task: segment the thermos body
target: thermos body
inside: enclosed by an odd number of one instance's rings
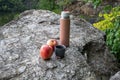
[[[63,12],[61,13],[60,24],[60,44],[65,45],[67,48],[69,46],[69,42],[70,34],[70,25],[69,12]]]

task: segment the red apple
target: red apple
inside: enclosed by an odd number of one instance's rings
[[[54,48],[57,44],[58,46],[58,43],[56,39],[50,39],[47,41],[47,45],[54,47],[53,48],[54,51]]]
[[[53,48],[51,46],[47,45],[42,45],[40,49],[40,57],[45,60],[50,58],[52,56],[53,52]]]

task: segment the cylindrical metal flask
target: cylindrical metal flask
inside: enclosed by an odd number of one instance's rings
[[[69,18],[70,12],[68,11],[62,11],[60,21],[60,44],[65,45],[67,48],[69,46],[69,42],[70,32],[70,16]]]

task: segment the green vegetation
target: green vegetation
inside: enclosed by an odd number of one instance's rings
[[[0,12],[3,12],[1,13],[0,14],[0,26],[1,26],[13,19],[14,17],[25,10],[32,9],[43,9],[52,11],[59,14],[61,11],[62,10],[64,10],[64,6],[65,6],[69,4],[73,1],[76,1],[74,0],[59,0],[57,5],[55,2],[55,0],[30,0],[30,3],[29,0],[0,0]]]
[[[35,8],[36,3],[34,4],[31,3],[38,0],[31,0],[31,1],[28,5],[27,3],[29,0],[0,0],[0,26],[1,26],[8,22],[16,17],[17,17],[18,14],[27,9]],[[31,4],[33,5],[30,5]]]
[[[105,18],[104,19],[98,22],[93,24],[94,26],[100,30],[104,31],[106,34],[106,43],[110,49],[112,54],[114,54],[118,61],[119,63],[120,61],[120,6],[113,8],[111,7],[113,6],[107,5],[106,5],[103,10],[103,14],[101,13],[100,12],[99,17]],[[102,0],[85,0],[85,1],[89,2],[89,1],[93,3],[95,9],[98,5],[99,6],[102,2]]]
[[[37,5],[36,8],[40,9],[51,10],[55,9],[56,5],[54,1],[55,0],[40,0]]]
[[[14,12],[16,13],[0,13],[0,26],[1,26],[15,18],[20,14],[18,13]],[[7,15],[7,16],[6,17],[6,15]]]
[[[97,8],[102,2],[102,0],[84,0],[87,2],[92,2],[94,6],[94,8]]]
[[[59,14],[62,10],[64,10],[66,6],[70,4],[74,1],[76,0],[60,0],[57,2],[58,4],[55,3],[55,0],[40,0],[37,5],[36,8],[39,9],[43,9],[52,11]]]
[[[21,12],[27,9],[36,8],[36,4],[37,4],[39,0],[29,0],[31,1],[27,0],[0,0],[0,12]]]
[[[48,10],[52,11],[56,13],[60,13],[61,10],[60,9],[59,4],[58,6],[55,2],[55,0],[40,0],[37,5],[36,8],[37,9],[41,9]]]
[[[113,53],[119,62],[120,62],[120,7],[119,6],[114,8],[113,8],[110,13],[100,14],[100,17],[104,17],[104,20],[98,22],[93,24],[94,26],[100,30],[107,32],[106,33],[106,43],[109,47],[111,51],[112,55]]]
[[[25,4],[24,6],[22,0],[0,0],[0,11],[4,11],[5,13],[5,11],[10,12],[17,11],[21,11],[25,10]]]

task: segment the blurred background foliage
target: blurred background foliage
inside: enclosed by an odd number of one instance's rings
[[[27,0],[0,0],[0,26],[1,26],[15,18],[22,12],[25,10],[31,9],[35,9],[37,4],[39,0],[29,0],[31,1]]]

